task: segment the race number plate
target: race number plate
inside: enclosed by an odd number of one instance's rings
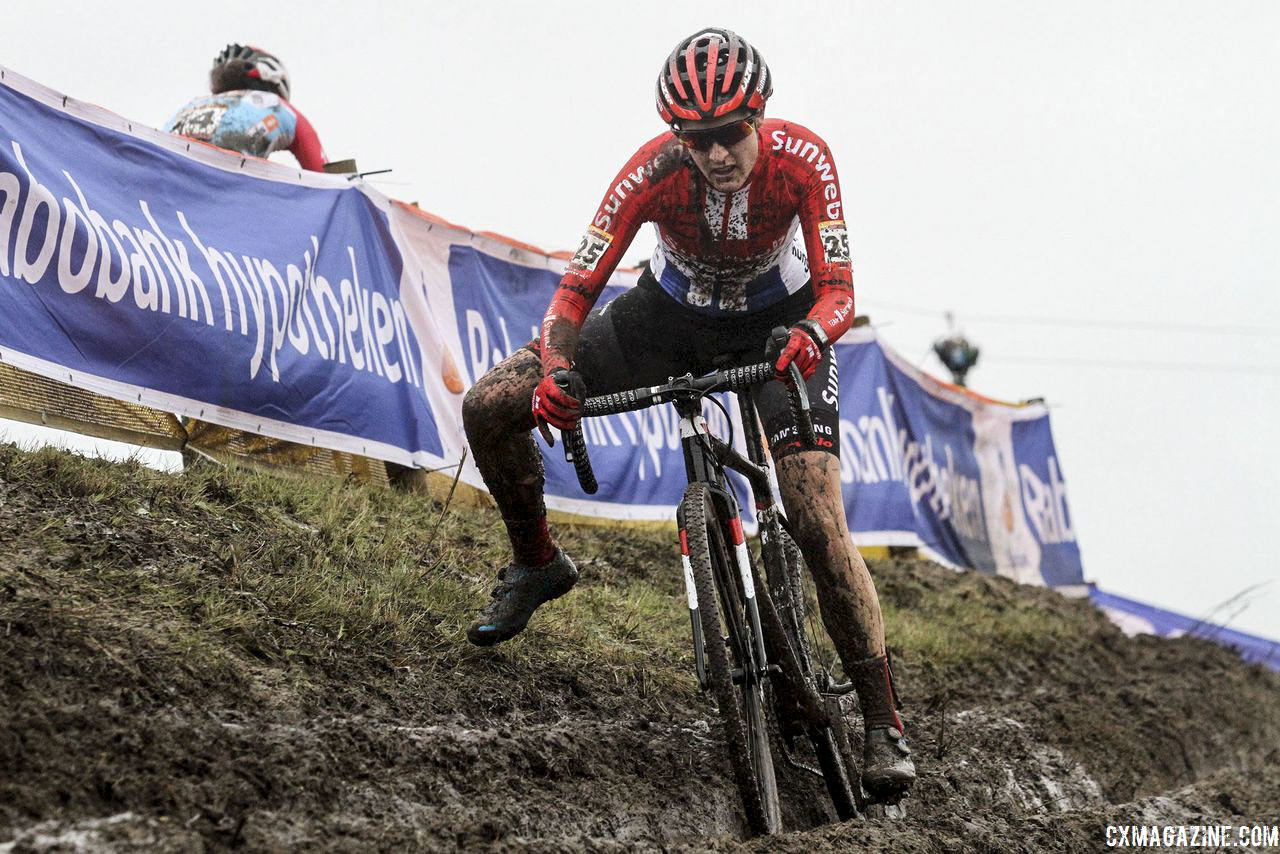
[[[612,242],[612,235],[593,226],[588,228],[571,262],[571,266],[580,268],[589,271],[594,271],[600,259]]]
[[[843,220],[822,221],[819,225],[819,235],[823,247],[824,259],[826,263],[850,263],[849,243],[846,225]]]

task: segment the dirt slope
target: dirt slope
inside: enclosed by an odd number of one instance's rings
[[[1280,823],[1280,679],[1204,642],[1126,638],[1087,605],[975,574],[956,574],[920,561],[874,563],[908,704],[907,719],[922,776],[904,818],[828,824],[818,789],[800,773],[785,774],[788,835],[766,841],[745,840],[712,708],[688,675],[686,624],[668,537],[583,529],[563,533],[585,570],[579,590],[548,608],[527,636],[489,652],[467,647],[460,630],[485,594],[502,542],[490,513],[441,509],[424,500],[342,484],[287,483],[252,474],[209,470],[173,477],[48,451],[31,454],[0,445],[0,852],[39,850],[521,850],[1100,850],[1106,823]]]

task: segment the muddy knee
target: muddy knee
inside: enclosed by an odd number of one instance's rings
[[[485,377],[470,388],[464,398],[461,411],[464,429],[469,441],[474,445],[478,437],[483,437],[483,425],[490,422],[495,417],[496,401],[491,392],[485,385]]]
[[[495,438],[494,434],[531,430],[534,426],[531,409],[531,399],[541,377],[541,366],[537,356],[529,350],[522,348],[488,372],[473,385],[464,398],[462,406],[463,425],[471,445]]]

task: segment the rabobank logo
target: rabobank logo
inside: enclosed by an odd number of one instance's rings
[[[251,381],[264,372],[273,383],[289,382],[288,369],[306,370],[308,360],[320,359],[375,376],[389,384],[422,384],[417,371],[420,350],[395,291],[402,267],[398,250],[387,234],[385,217],[354,191],[339,198],[329,219],[325,243],[314,233],[278,231],[269,255],[226,227],[224,218],[194,206],[165,211],[137,197],[122,205],[122,191],[102,192],[102,203],[91,199],[90,183],[106,184],[101,174],[80,180],[67,169],[40,176],[17,140],[10,140],[0,159],[0,234],[18,233],[13,249],[0,248],[0,278],[44,287],[81,301],[90,296],[123,312],[143,312],[166,316],[156,326],[176,318],[194,325],[188,332],[210,338],[200,327],[210,327],[234,338],[216,345],[241,362]]]
[[[1039,540],[1045,544],[1057,544],[1075,542],[1075,536],[1067,506],[1065,485],[1060,475],[1056,458],[1051,456],[1047,458],[1048,480],[1043,482],[1031,467],[1024,463],[1018,466],[1024,506],[1031,524]]]

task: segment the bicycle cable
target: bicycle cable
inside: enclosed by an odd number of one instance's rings
[[[735,435],[732,417],[724,404],[717,398],[707,396],[720,389],[722,383],[718,383],[702,391],[698,395],[700,399],[706,400],[708,399],[720,409],[725,416],[728,427],[728,439],[726,444],[732,448]],[[745,389],[741,392],[734,393],[749,393],[749,390]]]
[[[699,433],[699,439],[709,457],[713,462],[719,472],[722,479],[728,486],[741,513],[746,507],[737,491],[737,487],[723,464],[715,454],[706,435]],[[702,399],[708,399],[719,408],[725,416],[728,427],[728,439],[727,446],[732,448],[735,434],[731,415],[724,404],[717,398],[707,396],[720,389],[718,384],[700,392],[698,396]],[[745,389],[737,393],[750,393],[749,389]]]

